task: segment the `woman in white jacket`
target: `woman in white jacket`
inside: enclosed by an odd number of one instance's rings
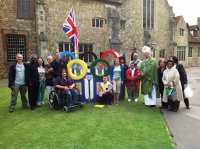
[[[173,68],[174,64],[174,62],[170,60],[168,60],[167,63],[167,69],[163,72],[163,76],[162,80],[165,87],[164,89],[163,98],[163,102],[169,103],[170,109],[169,107],[168,111],[177,112],[179,108],[180,102],[181,101],[183,100],[182,88],[181,87],[180,77],[179,73],[177,69]],[[171,88],[173,87],[177,94],[177,99],[174,101],[172,101],[172,100],[167,97],[170,97],[166,95],[166,91]]]

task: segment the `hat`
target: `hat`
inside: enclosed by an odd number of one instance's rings
[[[145,46],[142,48],[142,52],[145,53],[151,53],[151,48],[147,46]]]

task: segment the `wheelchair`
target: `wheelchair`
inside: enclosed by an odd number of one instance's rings
[[[55,87],[55,91],[52,91],[49,96],[49,104],[51,109],[56,110],[60,110],[58,109],[63,108],[64,113],[65,112],[68,112],[69,109],[73,109],[68,107],[70,106],[69,105],[66,95],[61,94],[61,90],[60,89],[56,89]],[[77,90],[78,94],[78,104],[75,106],[81,106],[79,107],[84,108],[84,102],[83,104],[80,94],[80,90],[79,92],[78,88],[74,88]]]

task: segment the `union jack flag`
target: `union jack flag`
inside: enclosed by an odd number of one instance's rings
[[[67,18],[64,22],[63,26],[63,30],[69,38],[74,46],[75,50],[78,50],[79,48],[79,43],[78,34],[76,26],[75,16],[74,12],[74,8],[72,7],[70,12]]]

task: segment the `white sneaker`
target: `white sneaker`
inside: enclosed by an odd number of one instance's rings
[[[46,103],[42,102],[40,103],[43,105]]]
[[[130,100],[132,99],[128,99],[128,102],[132,101]]]
[[[36,104],[40,107],[41,107],[41,103],[39,102]]]
[[[138,100],[138,98],[136,98],[135,101],[136,103]]]

